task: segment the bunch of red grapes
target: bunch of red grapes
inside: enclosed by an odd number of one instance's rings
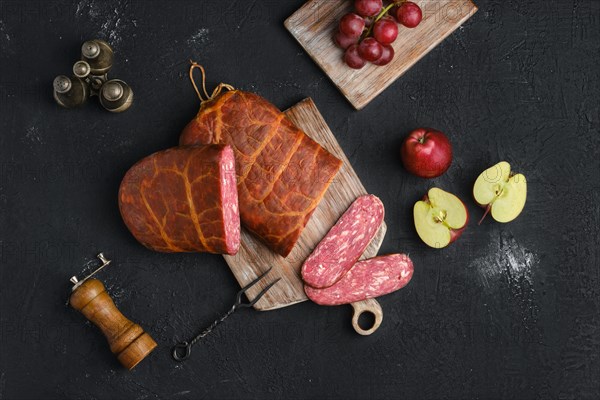
[[[337,45],[345,50],[344,59],[348,66],[355,69],[359,69],[365,66],[368,61],[379,66],[387,65],[394,58],[394,50],[391,45],[396,39],[398,35],[398,27],[397,22],[408,28],[415,28],[422,21],[422,11],[418,5],[409,1],[395,1],[389,4],[384,8],[382,0],[354,0],[355,12],[344,15],[339,22],[339,28],[334,38]]]

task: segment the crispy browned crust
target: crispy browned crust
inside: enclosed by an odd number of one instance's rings
[[[280,110],[260,96],[252,93],[240,91],[230,91],[220,95],[215,99],[204,103],[196,117],[186,126],[180,138],[180,145],[218,143],[231,145],[235,152],[241,220],[244,226],[259,237],[273,250],[284,257],[289,254],[318,204],[341,166],[341,162],[295,126]]]

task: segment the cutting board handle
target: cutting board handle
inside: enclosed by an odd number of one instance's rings
[[[354,311],[352,319],[352,324],[355,331],[361,335],[365,336],[370,335],[376,331],[382,323],[383,317],[383,313],[382,309],[380,305],[376,299],[369,299],[358,302],[351,303],[352,308],[353,306]],[[364,329],[359,325],[359,321],[360,315],[366,312],[373,313],[375,319],[373,326],[368,329]]]

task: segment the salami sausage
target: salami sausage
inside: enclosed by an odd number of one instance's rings
[[[236,254],[240,244],[240,220],[238,208],[234,153],[230,146],[212,145],[174,148],[152,154],[135,164],[126,174],[121,183],[119,193],[119,206],[122,217],[129,230],[138,241],[150,249],[162,252],[205,252],[223,254]]]
[[[401,254],[394,254],[381,256],[358,262],[334,285],[323,289],[317,289],[307,285],[304,286],[305,292],[309,299],[318,304],[331,306],[351,303],[388,294],[402,288],[411,280],[413,273],[413,263],[407,255]]]
[[[380,199],[373,195],[366,195],[357,198],[324,237],[304,263],[301,270],[303,280],[306,284],[315,288],[324,288],[335,284],[359,259],[381,226],[384,218],[384,207]]]
[[[231,145],[235,154],[241,222],[244,226],[260,238],[273,250],[284,257],[289,254],[318,204],[341,166],[341,161],[332,155],[295,126],[279,109],[257,94],[231,89],[203,102],[197,115],[185,128],[180,137],[180,144],[185,145],[218,143]]]

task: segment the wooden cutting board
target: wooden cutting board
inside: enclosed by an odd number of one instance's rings
[[[477,7],[469,0],[412,0],[422,8],[423,20],[417,27],[410,29],[399,25],[399,36],[393,44],[395,56],[392,62],[385,66],[379,67],[369,63],[360,70],[351,69],[343,61],[343,50],[337,47],[332,38],[337,29],[340,18],[345,14],[353,10],[353,1],[345,0],[310,0],[285,21],[284,25],[311,57],[324,71],[338,88],[356,109],[361,109],[402,75],[420,59],[447,37],[477,11]]]
[[[236,256],[223,256],[242,288],[270,267],[274,268],[264,280],[248,291],[249,298],[253,298],[267,284],[277,278],[282,278],[254,307],[259,311],[271,310],[295,304],[307,300],[300,276],[301,265],[318,243],[355,199],[359,196],[367,193],[334,136],[311,99],[305,99],[285,112],[292,122],[342,161],[343,165],[318,206],[289,256],[284,258],[270,250],[250,233],[243,229],[240,249]],[[387,227],[384,223],[369,246],[365,251],[362,258],[369,258],[376,255],[385,235]],[[368,300],[359,304],[355,303],[355,312],[364,311],[377,313],[378,303],[374,300]]]

